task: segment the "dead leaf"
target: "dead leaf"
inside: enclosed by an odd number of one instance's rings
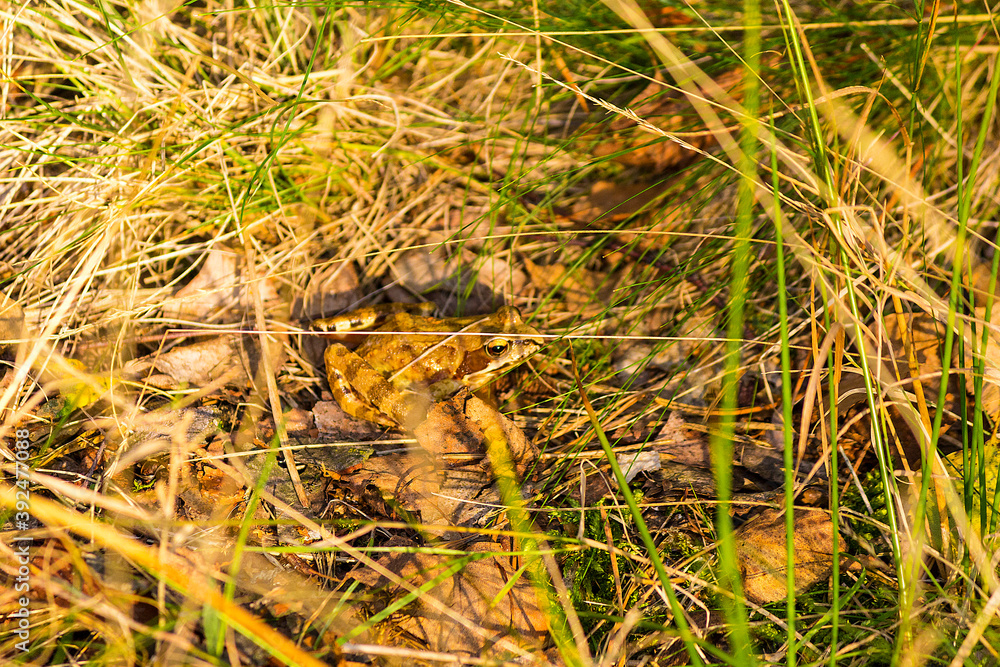
[[[260,359],[259,345],[255,337],[219,336],[188,345],[175,347],[166,352],[137,359],[125,365],[122,374],[128,377],[138,378],[151,369],[159,371],[163,376],[151,375],[145,379],[150,384],[157,387],[170,389],[185,385],[203,387],[213,383],[219,386],[227,385],[245,387],[256,374]],[[283,362],[283,348],[280,340],[272,339],[270,352],[273,365],[277,369]]]
[[[467,393],[460,393],[451,399],[436,403],[428,413],[427,418],[414,432],[419,445],[435,460],[451,467],[481,463],[484,470],[489,470],[489,463],[484,460],[487,454],[484,434],[487,429],[493,427],[499,428],[507,442],[511,459],[518,473],[523,475],[527,467],[537,459],[538,451],[513,422],[482,400]]]
[[[18,303],[4,292],[0,292],[0,351],[13,343],[25,339],[26,328],[24,312]]]
[[[163,306],[164,317],[197,321],[217,319],[219,309],[236,308],[242,311],[251,310],[247,283],[244,253],[217,246],[209,251],[198,274],[175,294],[174,298]],[[262,279],[259,284],[260,296],[265,303],[281,301],[278,293],[270,279]]]
[[[345,603],[338,595],[332,595],[329,589],[317,585],[316,577],[308,577],[275,560],[271,555],[248,551],[243,554],[237,580],[238,588],[258,597],[260,603],[265,605],[278,617],[295,615],[316,620],[315,626],[327,628],[327,635],[335,634],[342,636],[352,632],[363,623],[357,616],[355,605]],[[371,644],[375,639],[370,631],[365,631],[354,640]],[[271,664],[265,659],[259,664]]]
[[[454,275],[456,268],[454,259],[447,250],[447,246],[442,244],[416,249],[402,251],[394,260],[391,265],[394,278],[406,289],[416,293],[421,293],[439,287]]]
[[[439,468],[432,465],[426,455],[417,454],[374,456],[367,460],[359,471],[343,477],[354,495],[362,495],[371,487],[377,489],[383,498],[391,501],[400,509],[410,513],[416,520],[428,526],[427,531],[439,535],[448,534],[454,526],[481,526],[496,513],[496,507],[501,501],[490,476],[477,466],[453,469]]]
[[[483,444],[484,438],[482,430],[475,422],[467,418],[464,411],[466,401],[471,400],[466,392],[445,401],[435,403],[428,412],[426,419],[413,431],[419,445],[432,459],[445,465],[458,466],[481,462],[486,454]]]
[[[420,553],[399,553],[387,555],[377,562],[415,587],[434,582],[416,601],[404,609],[405,616],[396,622],[399,628],[426,643],[431,650],[459,654],[496,657],[505,653],[504,646],[511,642],[519,647],[536,649],[546,639],[547,619],[539,608],[534,591],[523,572],[517,572],[510,564],[509,557],[499,554],[500,546],[491,542],[480,542],[471,546],[468,553],[482,557],[469,560],[456,573],[448,574],[448,568],[460,563],[461,556]],[[364,568],[351,573],[353,578],[372,588],[380,588],[393,599],[410,592],[374,570]],[[471,628],[459,621],[456,617],[468,620]],[[438,605],[428,603],[429,598],[438,601]],[[442,608],[455,612],[448,615]]]
[[[351,441],[368,441],[376,439],[383,429],[376,424],[350,416],[334,401],[319,401],[313,407],[313,415],[317,430],[327,439]]]
[[[29,328],[26,322],[23,310],[17,301],[9,297],[5,292],[0,292],[0,358],[13,362],[8,370],[4,372],[0,381],[0,388],[6,388],[14,376],[13,370],[21,366],[24,359],[28,353],[28,341],[31,337]]]
[[[523,295],[527,291],[528,275],[521,269],[519,264],[515,264],[503,257],[495,255],[487,255],[482,262],[478,264],[476,271],[476,281],[488,287],[493,291],[505,294]]]
[[[784,511],[769,508],[751,519],[736,532],[736,550],[746,598],[758,604],[765,604],[786,598],[787,555]],[[796,507],[794,514],[795,592],[800,593],[829,577],[832,567],[832,551],[833,525],[828,511]]]
[[[465,416],[485,433],[489,428],[499,428],[504,437],[510,458],[514,465],[515,472],[522,478],[526,475],[529,469],[537,460],[539,453],[538,449],[510,419],[482,400],[472,395],[465,402]]]
[[[180,485],[179,496],[184,502],[184,515],[186,519],[203,522],[207,525],[223,524],[237,506],[245,499],[247,489],[235,482],[233,478],[217,468],[208,465],[184,466],[184,474]]]
[[[656,181],[620,184],[607,181],[597,181],[591,187],[590,193],[575,203],[572,209],[573,218],[579,220],[600,220],[608,222],[617,222],[635,214],[651,204],[666,191],[665,183]]]
[[[176,409],[165,408],[133,416],[126,431],[112,430],[107,434],[109,451],[116,451],[120,444],[127,444],[120,457],[104,472],[112,478],[136,463],[169,451],[173,443],[182,452],[189,452],[203,445],[221,429],[224,416],[221,410],[209,407],[191,407]]]
[[[570,311],[580,311],[586,317],[605,312],[608,304],[612,299],[618,280],[606,271],[591,271],[577,266],[571,270],[559,263],[545,265],[537,264],[525,257],[525,266],[535,286],[542,292],[560,290]]]
[[[712,468],[711,452],[708,436],[703,426],[686,422],[679,411],[671,414],[651,445],[652,449],[664,455],[669,456],[673,463],[708,469]],[[783,483],[783,456],[780,449],[768,446],[758,441],[742,440],[735,443],[733,465],[772,483]]]
[[[311,277],[302,297],[293,304],[292,313],[295,318],[309,321],[330,316],[349,309],[363,297],[357,272],[350,261],[340,261],[323,266]]]
[[[308,515],[313,516],[322,515],[330,500],[330,485],[342,476],[361,470],[365,461],[373,453],[370,447],[333,444],[325,446],[316,446],[315,442],[289,441],[290,445],[306,445],[304,449],[296,448],[295,459],[300,481],[308,503]],[[270,476],[266,482],[266,490],[282,502],[301,510],[302,506],[287,470],[280,465],[271,469]],[[246,478],[258,481],[263,471],[263,463],[275,453],[265,448],[254,449],[253,455],[242,457],[242,463],[233,463],[244,472]],[[279,536],[288,524],[278,526]],[[301,544],[300,540],[286,543]]]
[[[155,358],[153,364],[156,369],[170,376],[179,382],[184,382],[196,386],[203,386],[217,380],[235,381],[238,376],[248,382],[249,378],[246,370],[241,362],[238,347],[235,340],[228,336],[222,336],[183,346],[178,346]]]
[[[631,482],[639,473],[655,471],[661,469],[661,464],[660,453],[653,451],[644,451],[626,454],[617,454],[617,462],[625,477],[626,481]]]
[[[679,412],[674,411],[668,417],[666,422],[660,430],[652,444],[652,448],[659,453],[669,456],[672,460],[678,463],[707,468],[711,467],[710,447],[708,437],[704,430],[690,427]]]
[[[916,388],[915,376],[920,378],[925,404],[929,406],[928,421],[932,415],[939,391],[942,366],[940,357],[945,337],[945,326],[924,312],[903,313],[904,332],[900,330],[899,317],[893,312],[886,312],[880,327],[876,324],[882,368],[879,373],[885,382],[891,382],[913,394]],[[918,417],[909,418],[895,405],[890,403],[887,410],[891,421],[893,467],[916,470],[921,468],[921,425]],[[867,472],[877,463],[869,432],[869,420],[867,416],[841,438],[841,445],[858,472]],[[867,412],[863,376],[846,368],[838,387],[838,408],[847,423],[855,419],[858,413]],[[960,402],[966,400],[965,390],[961,385],[961,374],[951,373],[945,404],[947,410],[941,431],[945,435],[956,422],[951,415],[960,412]],[[945,436],[938,444],[942,452],[954,451],[954,444]],[[953,355],[952,368],[957,367],[957,349]],[[816,458],[818,452],[807,451],[807,458]],[[911,351],[916,365],[914,370],[910,365]],[[819,410],[814,408],[814,419],[819,418]],[[914,400],[913,405],[918,408],[920,404]]]

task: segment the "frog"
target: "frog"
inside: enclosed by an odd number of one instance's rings
[[[333,342],[325,349],[324,358],[330,388],[335,400],[348,415],[383,426],[412,430],[422,419],[430,402],[446,400],[464,388],[473,393],[481,390],[500,375],[523,362],[543,346],[540,332],[525,322],[517,307],[503,306],[491,315],[437,318],[431,316],[433,304],[384,304],[313,322],[313,326],[324,332],[342,334],[364,329],[368,335],[353,352],[340,342]]]

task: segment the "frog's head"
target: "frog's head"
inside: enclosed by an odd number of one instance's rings
[[[486,385],[503,373],[524,361],[540,349],[544,342],[537,330],[524,322],[517,308],[510,306],[504,306],[495,313],[467,329],[468,333],[479,334],[480,344],[467,351],[461,364],[456,371],[454,381],[461,387],[466,387],[473,391]]]

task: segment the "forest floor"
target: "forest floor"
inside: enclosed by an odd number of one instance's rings
[[[797,4],[642,2],[276,3],[51,0],[3,5],[0,161],[0,656],[36,664],[220,664],[985,665],[1000,663],[996,426],[1000,421],[1000,315],[995,315],[1000,164],[998,17],[985,5]]]

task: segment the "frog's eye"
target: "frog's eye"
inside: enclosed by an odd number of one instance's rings
[[[487,342],[485,346],[485,350],[488,356],[495,358],[499,357],[505,353],[510,347],[510,343],[507,339],[499,338],[494,338]]]

